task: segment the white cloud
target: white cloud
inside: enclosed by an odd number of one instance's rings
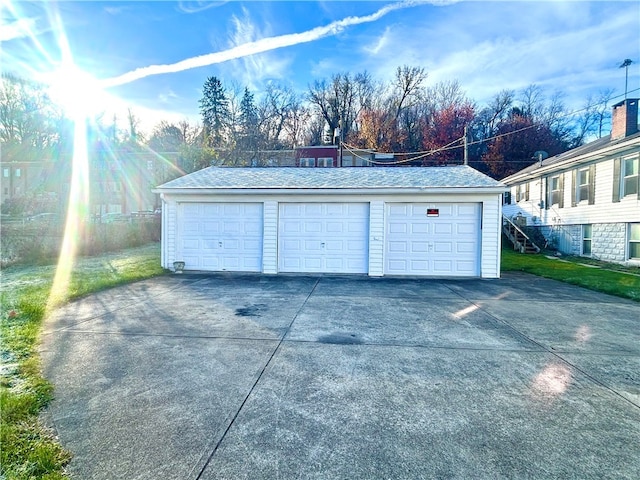
[[[169,90],[165,93],[160,93],[158,96],[158,100],[160,103],[167,104],[171,103],[173,99],[174,100],[179,98],[177,94],[171,89],[167,89]]]
[[[386,26],[385,30],[381,36],[376,39],[376,41],[370,44],[363,47],[364,52],[368,53],[372,55],[377,55],[381,50],[387,46],[388,42],[388,38],[390,34],[391,28],[390,26]]]
[[[312,42],[319,39],[337,34],[352,26],[375,22],[391,12],[415,6],[424,3],[423,1],[410,0],[403,2],[395,3],[384,6],[372,14],[356,17],[348,17],[299,33],[288,34],[251,41],[226,50],[189,58],[172,64],[156,65],[139,68],[114,78],[104,80],[103,84],[107,87],[121,85],[154,75],[173,73],[216,64],[248,56],[266,52],[286,47]]]
[[[0,41],[7,41],[32,36],[31,32],[35,26],[37,20],[34,18],[20,18],[20,19],[7,23],[2,22],[2,27],[0,30]]]
[[[200,1],[179,1],[178,5],[178,9],[183,12],[188,14],[197,13],[207,10],[211,8],[215,8],[223,5],[229,3],[226,1],[209,1],[204,0]]]
[[[263,81],[271,79],[280,79],[285,78],[293,60],[281,51],[276,54],[272,52],[266,52],[259,54],[246,56],[231,61],[229,67],[232,71],[231,77],[237,79],[243,86],[247,86],[251,90],[259,90]],[[257,41],[261,38],[269,38],[272,34],[272,29],[270,24],[264,20],[261,28],[254,22],[246,8],[244,8],[242,17],[232,16],[232,23],[233,29],[230,35],[230,48]]]

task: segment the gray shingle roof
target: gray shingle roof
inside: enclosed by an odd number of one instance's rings
[[[503,184],[468,166],[447,166],[445,167],[406,167],[400,168],[380,167],[365,168],[361,167],[321,168],[276,167],[262,168],[232,168],[210,167],[184,176],[159,186],[158,190],[166,192],[188,189],[200,190],[207,189],[347,189],[450,188],[504,188]]]

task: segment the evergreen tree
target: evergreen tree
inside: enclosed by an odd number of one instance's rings
[[[220,80],[216,77],[208,77],[203,86],[203,96],[199,102],[205,130],[209,145],[214,146],[220,146],[225,138],[225,132],[229,124],[230,112],[228,100],[223,86]]]

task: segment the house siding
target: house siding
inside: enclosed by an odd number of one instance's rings
[[[163,250],[164,256],[163,254],[164,262],[163,267],[169,269],[173,269],[173,262],[176,261],[176,246],[177,230],[176,232],[177,224],[177,202],[170,201],[165,203],[166,217],[165,216],[166,224],[164,231],[166,246]]]
[[[263,224],[264,233],[263,240],[263,273],[268,274],[277,274],[278,252],[278,203],[274,201],[264,201],[263,212],[264,217]]]
[[[500,229],[495,226],[501,224],[501,204],[499,195],[495,200],[482,202],[482,214],[481,243],[480,276],[483,278],[499,278],[500,274],[500,250],[501,234]]]
[[[385,226],[384,222],[385,202],[378,200],[370,202],[370,220],[369,224],[370,228],[369,241],[369,276],[382,276],[384,271],[384,262]]]

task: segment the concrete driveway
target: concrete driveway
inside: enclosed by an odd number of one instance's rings
[[[524,274],[506,274],[502,280],[436,280],[325,276],[277,276],[224,274],[166,276],[99,293],[61,309],[48,321],[42,347],[45,375],[56,384],[56,398],[45,417],[74,456],[69,469],[79,479],[263,479],[316,478],[320,479],[515,478],[640,478],[640,304]]]

